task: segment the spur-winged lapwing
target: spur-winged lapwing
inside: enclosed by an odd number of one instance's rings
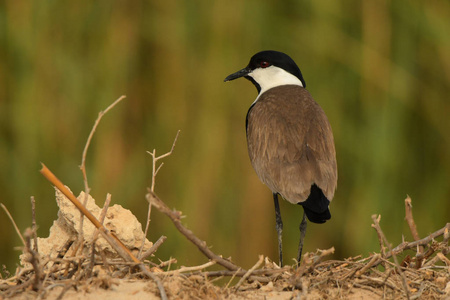
[[[249,108],[246,119],[246,129],[249,155],[252,165],[261,181],[272,190],[275,208],[280,266],[283,266],[282,251],[282,231],[283,227],[278,200],[278,194],[290,203],[302,205],[304,210],[303,217],[300,226],[300,238],[297,259],[300,263],[307,222],[306,218],[315,223],[323,223],[331,218],[329,207],[330,202],[333,198],[337,183],[337,168],[335,148],[331,126],[323,110],[313,99],[309,92],[305,89],[306,85],[300,70],[294,61],[286,54],[276,51],[262,51],[252,57],[247,67],[226,77],[224,81],[229,81],[242,77],[251,81],[256,87],[259,95]]]

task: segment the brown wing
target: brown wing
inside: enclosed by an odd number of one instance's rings
[[[247,128],[248,150],[252,164],[260,180],[268,186],[272,191],[280,194],[287,200],[293,203],[297,203],[305,201],[310,193],[311,185],[315,183],[324,193],[328,200],[332,200],[337,184],[337,169],[334,142],[331,127],[324,112],[312,98],[308,91],[302,87],[293,85],[286,85],[270,89],[264,93],[250,109],[247,116]]]

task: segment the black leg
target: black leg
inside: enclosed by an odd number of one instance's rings
[[[304,238],[306,233],[307,225],[307,221],[306,214],[307,213],[303,212],[303,217],[302,222],[301,222],[299,227],[300,231],[300,239],[298,249],[297,262],[298,266],[300,265],[303,247]]]
[[[273,193],[273,197],[275,206],[276,226],[276,228],[278,236],[278,241],[279,259],[280,267],[283,267],[282,248],[282,235],[283,225],[282,221],[281,216],[278,199],[278,195],[277,193]]]

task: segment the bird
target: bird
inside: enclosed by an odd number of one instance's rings
[[[300,204],[303,208],[303,216],[299,227],[300,231],[300,239],[297,254],[297,264],[300,265],[307,225],[307,220],[314,223],[324,223],[331,218],[329,207],[337,187],[337,165],[334,139],[331,126],[323,110],[306,89],[306,83],[299,68],[292,58],[283,52],[271,50],[266,50],[254,54],[246,67],[226,77],[224,81],[230,81],[243,77],[251,81],[258,91],[258,95],[248,110],[246,117],[246,131],[248,151],[251,163],[258,177],[272,192],[275,209],[275,217],[278,242],[279,266],[283,266],[282,236],[283,226],[278,198],[279,195],[292,204]]]

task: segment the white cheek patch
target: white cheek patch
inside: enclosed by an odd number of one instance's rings
[[[261,88],[261,90],[258,96],[270,89],[278,86],[285,85],[298,85],[303,87],[302,83],[297,77],[286,71],[278,67],[274,66],[272,66],[265,68],[257,68],[247,75],[250,76],[258,83]],[[254,101],[256,102],[258,98]]]

